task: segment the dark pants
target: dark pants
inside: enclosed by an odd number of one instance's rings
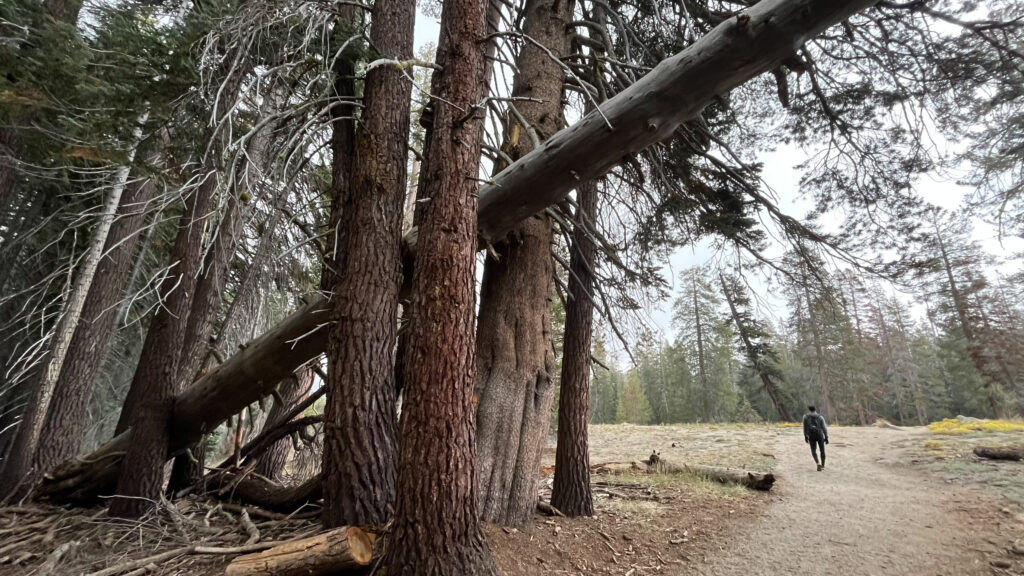
[[[825,452],[825,444],[823,439],[811,437],[809,441],[812,455],[816,463],[819,463],[818,452],[819,448],[821,455],[820,464],[824,466],[826,457]]]

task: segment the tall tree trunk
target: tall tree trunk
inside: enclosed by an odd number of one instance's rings
[[[98,217],[98,221],[90,236],[88,249],[82,257],[73,285],[67,293],[60,318],[57,322],[51,338],[49,353],[37,384],[22,416],[13,446],[0,476],[0,485],[13,486],[19,483],[30,487],[31,481],[24,483],[20,482],[32,474],[32,461],[43,424],[53,396],[54,391],[72,340],[76,331],[96,274],[130,174],[130,164],[133,160],[142,132],[142,125],[148,117],[148,112],[141,115],[134,133],[126,164],[118,169]]]
[[[485,521],[517,526],[524,525],[531,517],[536,506],[539,459],[549,426],[553,392],[554,359],[552,350],[550,305],[553,264],[550,251],[553,238],[552,225],[548,215],[540,213],[518,224],[506,238],[494,247],[496,257],[486,259],[477,327],[477,473],[481,515]],[[564,74],[557,59],[568,54],[567,26],[572,10],[572,2],[559,0],[528,0],[525,5],[523,31],[532,41],[524,44],[517,60],[518,72],[513,82],[512,101],[506,129],[504,150],[513,161],[528,154],[540,141],[554,135],[564,124],[562,109]]]
[[[694,317],[696,334],[698,358],[698,371],[701,393],[702,417],[704,422],[713,422],[713,416],[711,406],[711,391],[708,389],[709,385],[707,373],[707,364],[705,356],[704,347],[703,326],[698,299],[698,286],[696,276],[693,279],[693,297]]]
[[[763,0],[748,10],[742,42],[735,36],[739,21],[733,17],[691,46],[662,63],[641,80],[600,107],[601,114],[591,114],[508,167],[480,191],[478,229],[483,240],[502,236],[519,221],[561,200],[581,182],[599,176],[621,160],[624,150],[638,150],[665,137],[660,130],[693,118],[718,95],[773,67],[792,53],[793,45],[813,36],[871,4],[870,0]],[[325,349],[326,337],[306,334],[323,326],[324,301],[318,298],[254,341],[205,378],[181,394],[175,404],[175,445],[182,441],[191,442],[241,408],[263,396],[277,381],[268,381],[271,374],[280,379]],[[127,437],[121,435],[88,456],[90,462],[69,462],[54,471],[60,478],[47,481],[46,491],[58,498],[84,499],[121,467],[118,451],[123,450]],[[616,135],[629,131],[629,142],[609,139],[605,118],[616,127]],[[410,252],[416,247],[416,232],[405,237]],[[656,116],[666,118],[661,125],[643,121]],[[100,455],[106,456],[102,462],[93,462]]]
[[[565,326],[558,420],[558,435],[554,479],[551,504],[569,517],[594,515],[590,479],[588,432],[590,397],[592,319],[594,306],[592,296],[596,258],[596,246],[586,229],[596,226],[598,191],[594,181],[578,187],[576,220],[574,225]]]
[[[162,486],[170,432],[170,418],[175,393],[180,386],[180,351],[192,305],[202,254],[204,224],[217,184],[216,174],[211,172],[197,188],[188,194],[180,221],[178,233],[171,257],[173,265],[158,289],[161,304],[152,320],[130,389],[136,392],[135,405],[124,404],[121,417],[128,413],[131,426],[127,451],[120,474],[115,498],[110,501],[109,514],[114,517],[138,518],[158,500]]]
[[[268,430],[282,423],[282,419],[294,408],[307,397],[312,388],[315,373],[312,368],[306,368],[296,372],[293,376],[282,381],[278,389],[280,398],[284,403],[276,401],[268,414],[262,430]],[[257,461],[254,472],[265,477],[276,481],[280,480],[289,456],[292,451],[292,445],[290,439],[286,437],[276,441]]]
[[[781,421],[788,422],[793,420],[784,404],[779,399],[778,390],[769,373],[760,365],[760,360],[757,351],[744,327],[742,319],[737,309],[734,298],[729,289],[723,275],[719,274],[719,278],[724,295],[728,304],[732,318],[737,328],[737,332],[740,336],[747,356],[753,367],[758,373],[764,388],[780,417]]]
[[[52,401],[41,429],[31,468],[42,473],[78,453],[88,422],[88,404],[96,377],[115,329],[118,308],[117,304],[127,286],[132,269],[133,257],[140,242],[140,231],[146,219],[146,205],[153,196],[154,186],[150,179],[130,184],[122,197],[117,217],[112,225],[93,281],[81,312],[81,320],[69,345],[54,392]]]
[[[412,87],[398,66],[379,63],[367,73],[364,92],[364,108],[356,137],[351,189],[341,210],[338,235],[345,241],[334,262],[344,261],[335,271],[332,316],[335,323],[329,334],[327,396],[325,408],[324,489],[324,521],[327,527],[386,523],[392,512],[396,479],[397,435],[396,393],[394,375],[399,291],[401,284],[401,219],[406,187],[407,151]],[[373,9],[370,43],[378,52],[378,58],[403,61],[413,58],[414,0],[377,0]]]
[[[228,194],[226,207],[196,284],[195,293],[179,352],[180,356],[178,372],[174,394],[178,393],[199,377],[204,370],[215,322],[223,304],[223,295],[229,276],[246,210],[240,198],[241,191],[233,190]],[[201,439],[184,454],[176,456],[169,484],[169,491],[173,492],[184,489],[201,481],[205,473],[205,439]]]
[[[383,562],[389,573],[416,576],[497,574],[496,568],[479,524],[475,478],[474,355],[475,256],[477,239],[475,221],[477,184],[483,125],[481,114],[475,109],[486,94],[484,47],[486,2],[478,0],[448,0],[443,8],[437,61],[444,71],[434,76],[434,119],[429,155],[423,172],[429,201],[420,230],[413,284],[412,318],[410,322],[409,358],[405,365],[402,430],[395,512]]]
[[[334,82],[334,96],[337,100],[330,109],[332,130],[331,143],[332,154],[331,208],[329,213],[325,260],[321,275],[321,289],[329,292],[335,285],[338,265],[334,260],[345,257],[341,250],[345,243],[344,232],[341,228],[342,210],[347,205],[351,184],[352,159],[355,153],[355,106],[351,103],[355,98],[355,50],[350,47],[337,56],[333,66]],[[339,15],[335,23],[335,37],[347,34],[356,34],[356,23],[361,14],[357,14],[355,7],[343,5],[339,10]]]
[[[815,352],[817,378],[821,391],[825,414],[837,425],[839,421],[838,415],[833,407],[830,381],[826,374],[824,350],[820,328],[814,302],[812,302],[809,286],[809,280],[804,273],[802,280],[813,344]]]
[[[984,381],[984,389],[986,393],[986,400],[993,415],[997,418],[1005,418],[1005,412],[1002,401],[1002,390],[997,381],[989,375],[980,356],[974,328],[969,319],[967,299],[960,289],[956,281],[948,250],[938,225],[934,224],[935,233],[948,283],[950,293],[960,326],[967,344],[968,354],[972,363]]]

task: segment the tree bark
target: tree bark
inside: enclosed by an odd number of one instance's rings
[[[317,576],[355,571],[369,565],[372,558],[375,536],[355,527],[343,527],[300,540],[289,542],[261,552],[237,557],[226,568],[224,576]]]
[[[89,400],[95,378],[101,366],[116,319],[116,303],[121,298],[131,271],[132,262],[140,237],[139,232],[145,220],[145,205],[153,195],[153,184],[146,180],[130,184],[121,199],[117,217],[113,222],[80,316],[81,320],[69,345],[54,390],[51,403],[39,433],[39,438],[32,462],[32,469],[40,473],[77,454],[87,425]]]
[[[602,114],[630,136],[621,143],[639,147],[658,141],[662,136],[634,134],[629,118],[664,118],[671,124],[694,118],[712,99],[763,71],[771,70],[793,51],[793,46],[872,4],[871,0],[764,0],[746,12],[751,18],[738,30],[737,18],[730,19],[693,45],[659,65],[654,71],[601,107]],[[183,438],[191,442],[241,408],[267,394],[279,380],[325,349],[326,337],[311,335],[327,322],[322,313],[325,301],[317,299],[253,342],[180,395],[175,404],[173,447]],[[480,192],[478,223],[483,239],[502,237],[515,223],[560,200],[581,181],[595,178],[620,161],[625,151],[618,138],[608,139],[608,130],[600,114],[591,114],[575,125],[565,129],[525,157],[513,163]],[[121,465],[117,450],[123,450],[125,438],[120,436],[86,458],[91,461],[101,456],[102,462],[73,461],[60,466],[45,483],[42,492],[56,498],[87,499],[90,490]],[[410,252],[415,249],[417,230],[406,235],[405,246]]]
[[[283,418],[308,395],[312,387],[314,379],[314,372],[310,367],[295,373],[292,377],[284,379],[278,388],[279,394],[284,404],[276,401],[268,414],[263,430],[264,432],[284,423]],[[275,481],[280,480],[289,456],[292,451],[291,442],[286,438],[281,438],[272,444],[257,461],[254,472]]]
[[[551,504],[565,515],[572,517],[594,515],[590,479],[588,429],[590,404],[591,346],[593,307],[592,293],[597,249],[586,228],[596,225],[598,194],[596,182],[590,182],[578,187],[576,221],[574,226],[565,325],[558,419],[558,438]]]
[[[61,316],[53,330],[49,353],[37,384],[22,416],[18,431],[13,440],[13,448],[5,462],[0,480],[0,485],[12,486],[16,485],[31,486],[32,481],[21,482],[34,475],[32,461],[44,421],[53,397],[57,382],[81,317],[102,257],[130,175],[130,165],[124,165],[118,169],[98,217],[98,221],[90,236],[88,249],[82,258],[73,285],[66,295]],[[126,161],[132,163],[142,132],[142,125],[148,117],[148,112],[141,114]]]
[[[206,257],[196,285],[194,298],[179,351],[180,357],[175,393],[180,393],[182,388],[193,382],[205,368],[216,318],[223,304],[223,296],[244,218],[244,207],[237,190],[233,190],[229,195],[226,208]],[[201,481],[205,472],[205,460],[206,446],[203,438],[184,453],[175,458],[168,490],[174,492],[184,489]]]
[[[366,74],[364,102],[351,169],[351,188],[346,197],[334,198],[335,203],[345,202],[338,226],[344,244],[335,257],[336,265],[332,312],[334,323],[328,338],[328,370],[323,469],[326,476],[324,522],[327,527],[386,523],[392,511],[396,478],[397,420],[394,373],[401,266],[401,220],[405,193],[411,86],[397,65],[379,63]],[[414,0],[377,0],[373,7],[370,43],[378,52],[378,58],[405,61],[413,57]]]
[[[477,474],[482,520],[520,527],[531,519],[536,506],[539,459],[548,430],[553,393],[553,359],[550,306],[553,265],[551,254],[553,234],[550,218],[542,212],[519,223],[508,236],[494,246],[495,256],[485,262],[477,331]],[[558,59],[568,54],[567,26],[572,12],[572,2],[557,0],[527,0],[524,11],[523,33],[533,40],[524,44],[517,60],[518,71],[514,79],[511,102],[503,150],[513,161],[527,155],[539,141],[557,133],[564,123],[562,109],[564,74]]]
[[[109,514],[114,517],[138,518],[159,499],[163,482],[163,465],[166,460],[170,436],[170,420],[174,399],[180,380],[180,352],[194,295],[197,275],[202,257],[204,221],[217,186],[217,177],[211,173],[186,199],[174,248],[171,255],[172,267],[159,288],[160,305],[151,323],[130,389],[136,393],[134,406],[127,399],[121,415],[129,414],[131,426],[125,464],[121,469],[115,498],[110,503]]]
[[[212,474],[207,485],[207,490],[224,490],[223,498],[257,506],[264,509],[284,513],[291,513],[298,510],[305,505],[315,503],[323,496],[323,475],[319,474],[300,484],[288,487],[252,475],[241,477],[232,473],[225,474]]]
[[[414,576],[497,574],[496,568],[479,523],[474,466],[475,449],[474,384],[474,317],[476,230],[476,177],[479,169],[483,123],[477,107],[486,95],[484,48],[486,3],[478,0],[448,0],[443,7],[437,62],[444,71],[434,76],[434,118],[429,157],[423,171],[429,203],[419,232],[419,248],[412,280],[413,301],[403,406],[395,514],[383,563],[388,573]]]

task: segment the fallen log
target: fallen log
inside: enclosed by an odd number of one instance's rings
[[[973,451],[976,456],[983,458],[996,460],[1017,461],[1024,460],[1024,447],[988,447],[980,446],[974,448]]]
[[[368,565],[372,558],[375,536],[356,527],[343,527],[300,540],[288,542],[260,552],[237,557],[226,567],[225,576],[315,576],[357,570]]]
[[[274,329],[244,346],[224,363],[211,370],[176,398],[172,424],[171,445],[168,452],[169,458],[193,444],[232,415],[271,393],[279,381],[288,376],[298,367],[323,352],[325,341],[323,327],[329,323],[326,300],[317,299],[291,315]],[[100,494],[111,494],[116,484],[120,464],[128,445],[128,431],[109,441],[91,454],[62,463],[44,477],[35,495],[58,502],[93,503]]]
[[[214,473],[207,478],[207,490],[216,497],[251,505],[274,512],[289,513],[298,510],[304,506],[315,503],[322,498],[322,475],[318,475],[299,485],[288,487],[282,486],[260,476],[254,475],[239,476],[233,473]]]
[[[530,153],[509,165],[479,192],[478,230],[484,247],[500,239],[520,221],[564,199],[580,183],[603,175],[626,157],[672,135],[680,124],[696,117],[711,101],[759,74],[774,69],[807,40],[870,5],[877,0],[764,0],[730,18],[686,49],[660,63],[652,71],[575,124],[558,132]],[[318,298],[248,345],[175,398],[169,456],[191,444],[245,406],[269,394],[279,380],[325,350],[326,301]],[[59,465],[47,475],[37,493],[58,502],[93,501],[97,494],[111,490],[127,445],[127,434],[120,435],[89,456]],[[415,249],[415,229],[405,239],[406,262]]]
[[[598,464],[590,467],[593,475],[653,474],[689,474],[728,484],[735,484],[744,486],[750,489],[762,491],[770,491],[776,479],[773,474],[711,466],[673,463],[665,460],[656,454],[652,454],[647,460],[631,462],[610,462]]]

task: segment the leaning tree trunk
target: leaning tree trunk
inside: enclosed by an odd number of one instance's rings
[[[396,392],[394,374],[401,264],[401,220],[405,194],[411,87],[399,66],[378,63],[367,73],[364,92],[364,107],[356,137],[351,188],[339,222],[339,235],[345,243],[335,256],[336,268],[332,299],[334,323],[328,338],[328,369],[323,470],[325,475],[324,520],[326,527],[386,523],[391,515],[396,481],[397,435]],[[414,0],[377,0],[373,7],[370,43],[382,58],[405,61],[413,57]]]
[[[793,52],[793,47],[871,4],[871,0],[763,0],[744,12],[743,24],[733,17],[686,49],[663,62],[642,79],[600,107],[601,114],[591,114],[573,126],[566,128],[493,178],[493,183],[483,187],[479,195],[478,232],[484,242],[503,237],[516,223],[561,200],[580,183],[597,177],[622,160],[623,152],[635,152],[670,135],[679,123],[693,118],[717,96],[774,67]],[[193,441],[245,406],[268,394],[280,379],[326,349],[326,337],[315,333],[326,324],[323,299],[317,299],[285,319],[282,323],[248,345],[176,398],[171,450]],[[82,460],[66,462],[53,471],[53,477],[46,480],[41,490],[52,498],[76,501],[94,499],[97,488],[109,485],[111,473],[116,476],[127,439],[122,434]],[[415,250],[417,231],[408,233],[404,244],[410,253]],[[616,127],[616,140],[609,139],[607,121]],[[661,122],[647,122],[656,116]]]
[[[592,296],[597,248],[587,230],[596,224],[598,192],[596,182],[590,182],[578,188],[576,220],[574,226],[572,251],[570,259],[569,298],[567,302],[558,419],[558,437],[551,505],[569,517],[594,515],[590,479],[588,432],[590,397],[592,316],[594,307]]]
[[[49,353],[37,384],[23,414],[13,445],[0,476],[0,486],[31,486],[32,462],[41,430],[55,390],[59,376],[84,309],[95,277],[130,174],[130,166],[126,164],[118,169],[102,207],[97,224],[91,232],[88,248],[79,265],[74,283],[64,300],[63,311],[53,331]],[[127,157],[127,164],[132,163],[142,132],[142,125],[148,117],[147,111],[141,115],[133,134],[133,141]]]
[[[291,377],[284,380],[278,388],[279,395],[283,403],[276,400],[267,417],[263,430],[268,430],[282,423],[282,419],[291,409],[304,400],[312,388],[315,373],[311,367],[297,372]],[[254,469],[255,473],[275,481],[280,480],[289,456],[292,451],[292,442],[287,438],[281,438],[272,444],[258,460]]]
[[[476,230],[476,183],[484,122],[479,114],[465,114],[485,98],[487,79],[484,73],[485,2],[474,0],[448,0],[443,7],[437,62],[444,71],[434,76],[434,122],[428,159],[422,175],[427,180],[426,197],[431,198],[419,233],[418,254],[412,280],[412,312],[402,418],[402,448],[399,459],[395,512],[383,563],[389,573],[416,576],[493,574],[497,572],[479,522],[474,472],[474,317]]]
[[[159,296],[162,303],[152,320],[130,389],[139,391],[135,406],[124,405],[123,411],[129,411],[131,428],[127,450],[120,473],[115,498],[110,502],[109,515],[114,517],[137,518],[159,500],[164,476],[163,470],[169,442],[171,412],[180,375],[180,352],[194,295],[197,275],[202,257],[204,221],[217,185],[217,177],[211,173],[197,188],[189,193],[179,225],[179,232],[170,258],[174,264],[159,287]]]
[[[33,462],[33,469],[42,472],[77,454],[88,423],[88,404],[96,377],[104,359],[108,343],[115,330],[118,302],[127,286],[146,215],[145,206],[153,196],[154,186],[151,180],[131,183],[122,199],[117,218],[112,225],[105,247],[81,314],[82,319],[69,346],[54,392],[52,401],[43,424]]]
[[[496,255],[485,262],[477,334],[477,473],[481,515],[485,521],[518,526],[528,523],[536,506],[539,460],[549,425],[553,391],[554,360],[552,351],[550,304],[553,267],[551,254],[552,226],[548,215],[540,213],[518,224],[505,239],[494,247]],[[556,134],[563,124],[562,103],[564,72],[556,59],[568,55],[567,27],[572,11],[572,2],[557,0],[529,0],[525,7],[523,33],[533,40],[524,44],[519,55],[512,93],[517,114],[510,112],[503,149],[513,161],[526,155],[542,140]]]
[[[177,394],[199,377],[205,366],[215,321],[223,304],[223,295],[228,279],[244,217],[245,210],[238,190],[233,190],[228,196],[227,205],[210,249],[207,253],[196,287],[191,310],[188,316],[184,339],[181,344],[178,373],[174,393]],[[172,492],[184,489],[201,481],[205,472],[205,460],[206,446],[205,439],[200,439],[183,454],[175,458],[169,483],[168,490]]]

